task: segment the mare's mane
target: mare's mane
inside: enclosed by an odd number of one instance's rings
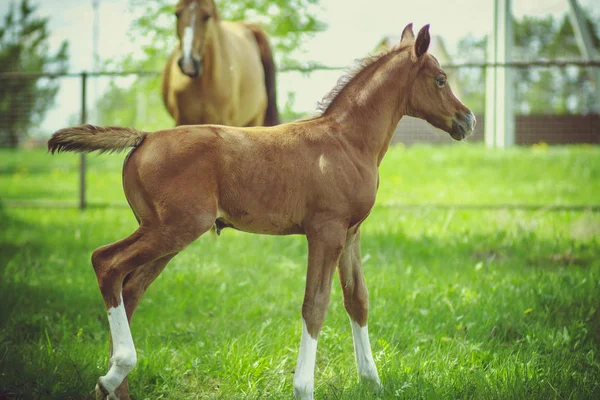
[[[322,100],[318,102],[317,109],[320,115],[324,115],[331,106],[341,94],[351,81],[357,78],[365,72],[380,64],[391,55],[397,54],[412,46],[413,42],[409,44],[401,44],[381,53],[367,56],[361,59],[355,60],[355,65],[345,72],[343,76],[339,78],[336,84],[328,94],[324,96]]]

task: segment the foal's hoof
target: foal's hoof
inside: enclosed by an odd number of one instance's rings
[[[379,382],[376,382],[378,383],[375,383],[374,391],[375,395],[380,395],[384,394],[384,389],[383,385]]]
[[[108,392],[103,386],[100,382],[98,382],[95,388],[95,400],[104,400],[109,399],[109,394]]]
[[[95,400],[131,400],[127,387],[126,383],[122,385],[116,390],[114,394],[110,394],[108,390],[104,387],[101,381],[99,380],[95,388]]]

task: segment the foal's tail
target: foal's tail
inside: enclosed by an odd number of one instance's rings
[[[246,24],[247,27],[253,34],[259,47],[262,65],[264,70],[266,91],[267,91],[267,107],[265,112],[264,125],[267,126],[272,126],[280,124],[276,98],[276,69],[270,45],[266,34],[260,26],[255,24]]]
[[[148,133],[136,130],[132,128],[112,127],[99,127],[88,124],[69,128],[62,129],[54,133],[48,142],[48,151],[52,153],[64,151],[81,152],[87,153],[88,152],[99,151],[100,153],[109,152],[118,152],[130,147],[138,147]]]

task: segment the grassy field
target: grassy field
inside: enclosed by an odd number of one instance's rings
[[[598,205],[600,197],[600,147],[520,148],[494,152],[475,145],[444,147],[392,148],[382,165],[379,201],[361,230],[364,268],[371,295],[370,337],[384,389],[379,395],[357,382],[349,322],[342,305],[340,285],[334,285],[330,309],[319,342],[316,373],[316,397],[320,399],[429,399],[448,398],[493,399],[600,399],[600,213],[596,207],[565,210],[502,207],[506,204],[563,206],[570,205]],[[41,151],[0,152],[0,325],[0,399],[88,399],[98,377],[106,372],[109,326],[89,259],[92,249],[130,234],[137,224],[126,207],[102,207],[108,203],[124,204],[119,175],[123,155],[89,156],[88,195],[92,206],[84,212],[71,208],[10,207],[25,200],[64,200],[76,205],[78,157],[68,154],[51,156]],[[140,360],[129,378],[134,399],[290,399],[301,328],[300,312],[304,286],[307,241],[301,236],[267,237],[225,230],[219,238],[206,234],[173,260],[146,294],[131,325]],[[428,206],[441,203],[492,207],[473,208]]]

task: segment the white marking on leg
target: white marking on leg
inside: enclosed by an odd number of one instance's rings
[[[297,400],[313,400],[314,384],[314,373],[316,357],[317,344],[317,340],[312,337],[308,332],[305,320],[303,319],[302,328],[303,326],[301,341],[294,378],[294,393]]]
[[[117,388],[123,381],[127,375],[134,367],[137,361],[136,352],[125,310],[122,295],[120,304],[116,307],[109,308],[107,311],[112,341],[112,347],[113,351],[108,372],[105,376],[99,378],[100,383],[109,393],[109,399],[115,398],[114,393]]]
[[[361,327],[358,323],[351,319],[351,324],[352,328],[355,354],[358,373],[360,377],[375,382],[379,387],[381,384],[372,354],[368,333],[367,325]]]

